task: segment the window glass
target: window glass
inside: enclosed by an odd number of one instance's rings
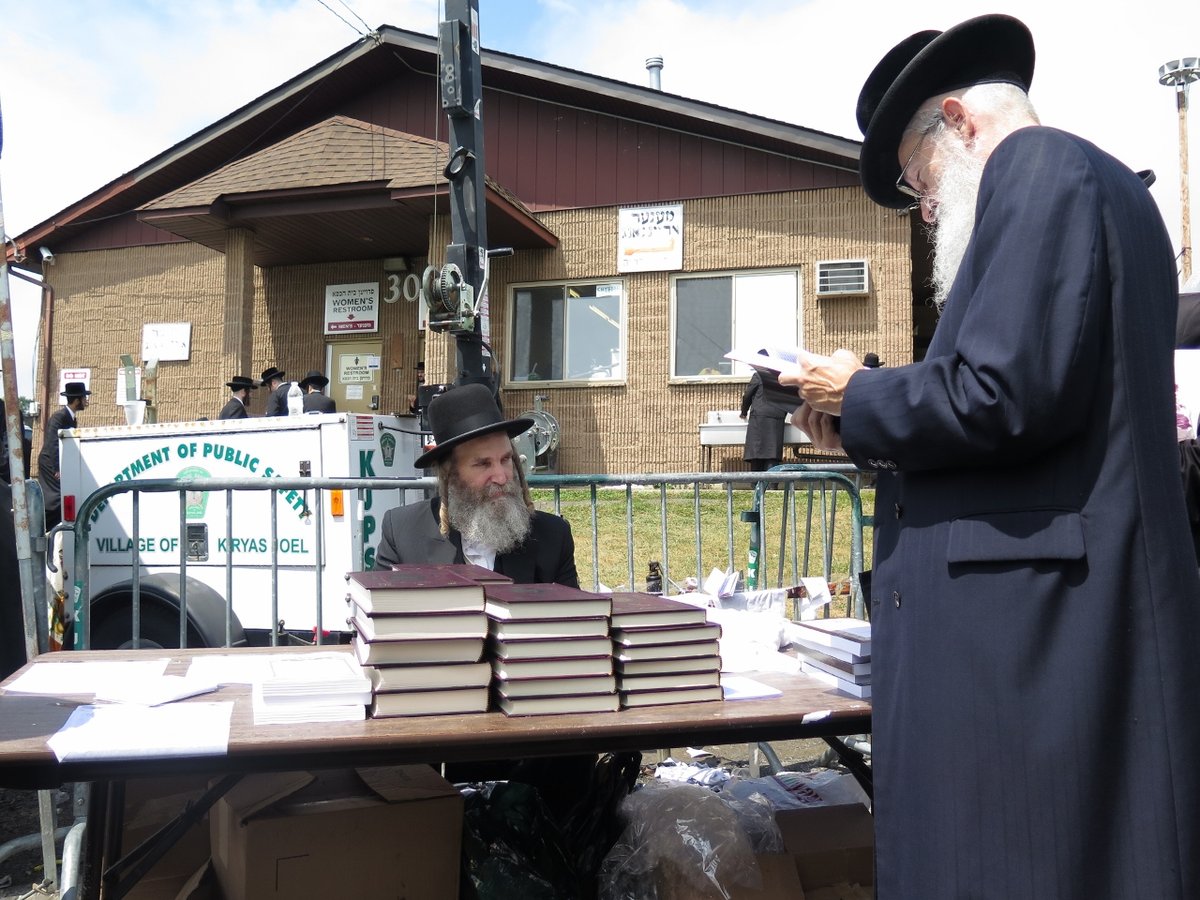
[[[673,377],[749,375],[749,367],[724,359],[724,354],[734,346],[799,346],[801,342],[799,288],[799,273],[795,270],[772,272],[738,273],[712,276],[681,276],[674,279],[674,328]]]
[[[624,378],[622,336],[623,290],[621,281],[606,283],[523,286],[514,288],[508,377],[510,382],[615,380]]]

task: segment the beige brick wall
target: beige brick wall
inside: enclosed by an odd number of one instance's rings
[[[115,424],[124,420],[115,402],[115,374],[122,352],[139,357],[143,322],[192,322],[191,359],[159,364],[158,413],[160,421],[215,417],[229,394],[223,383],[234,374],[256,375],[273,363],[296,375],[325,366],[324,285],[385,280],[379,260],[256,269],[250,362],[243,373],[222,371],[224,256],[192,243],[61,255],[50,277],[56,296],[51,372],[70,366],[93,369],[93,402],[83,424]],[[860,354],[874,350],[891,365],[911,361],[910,263],[908,221],[872,205],[857,187],[685,201],[685,272],[794,267],[801,269],[805,344],[824,353],[844,346]],[[619,385],[504,389],[502,399],[510,416],[532,408],[534,390],[549,395],[544,407],[558,419],[563,435],[557,464],[563,473],[692,471],[700,467],[699,425],[707,410],[738,408],[744,381],[669,384],[670,296],[669,272],[627,274],[626,381]],[[539,217],[561,240],[554,251],[526,251],[493,262],[491,278],[491,343],[503,363],[506,353],[509,284],[617,276],[617,211],[616,207],[548,212]],[[452,381],[456,374],[454,339],[447,334],[418,334],[413,304],[381,304],[381,331],[363,340],[384,340],[381,411],[403,411],[415,386],[414,365],[425,358],[429,382]],[[816,299],[814,279],[818,260],[868,258],[873,290],[868,297]],[[743,469],[740,447],[714,449],[714,469]],[[436,258],[441,259],[450,231],[445,213],[429,227]],[[261,413],[263,400],[260,391],[252,399],[251,412]]]

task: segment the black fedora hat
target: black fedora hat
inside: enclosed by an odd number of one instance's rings
[[[284,371],[274,366],[272,366],[262,372],[260,378],[260,382],[264,384],[274,378],[282,379],[285,374]]]
[[[246,376],[239,375],[232,378],[226,385],[235,391],[246,389],[252,390],[257,389],[257,385],[254,380]]]
[[[321,390],[328,385],[329,379],[318,371],[311,369],[299,383],[300,388],[304,388],[311,384]]]
[[[71,382],[66,382],[63,391],[59,394],[69,400],[88,396],[91,392],[87,387],[85,383],[80,381],[73,381]]]
[[[527,431],[535,422],[529,418],[504,420],[490,389],[484,385],[476,383],[454,387],[438,395],[430,402],[427,413],[435,445],[416,459],[416,468],[424,468],[446,456],[458,444],[495,432],[505,431],[511,439]]]
[[[870,198],[884,207],[901,209],[914,201],[894,187],[901,174],[898,150],[904,131],[921,105],[931,97],[983,83],[1012,83],[1027,91],[1033,76],[1035,53],[1031,33],[1021,21],[1006,15],[994,14],[976,17],[944,31],[922,31],[910,36],[890,50],[869,75],[860,93],[855,114],[865,138],[860,152],[860,173],[864,189]]]

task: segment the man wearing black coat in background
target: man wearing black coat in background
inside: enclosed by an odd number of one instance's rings
[[[47,532],[62,521],[59,469],[59,431],[75,427],[77,413],[85,409],[89,402],[90,391],[83,382],[68,382],[61,394],[67,402],[48,417],[44,430],[43,442],[38,458],[38,478],[43,492],[46,520],[45,525]]]
[[[249,392],[258,388],[251,378],[244,376],[235,376],[226,384],[232,391],[232,396],[222,409],[218,416],[219,420],[230,419],[238,419],[250,417],[247,410],[249,399]]]

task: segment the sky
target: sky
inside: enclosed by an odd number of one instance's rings
[[[910,0],[758,0],[757,4],[724,0],[479,0],[482,46],[637,84],[646,84],[645,58],[663,56],[662,90],[856,140],[855,99],[866,76],[886,51],[915,30],[946,28],[975,15],[1002,11],[1023,20],[1033,32],[1038,59],[1030,95],[1044,122],[1083,135],[1136,169],[1152,168],[1159,177],[1152,190],[1178,253],[1181,228],[1179,124],[1174,90],[1158,83],[1158,67],[1171,60],[1200,55],[1200,2],[1104,0]],[[443,10],[438,0],[47,0],[35,4],[0,0],[0,104],[4,127],[0,174],[3,231],[10,237],[22,232],[346,46],[381,23],[434,35]],[[10,277],[19,391],[32,396],[39,290]],[[1200,108],[1188,118],[1191,171],[1200,171]],[[1193,245],[1200,243],[1200,178],[1191,179]],[[1200,82],[1191,93],[1191,106],[1200,106]]]

